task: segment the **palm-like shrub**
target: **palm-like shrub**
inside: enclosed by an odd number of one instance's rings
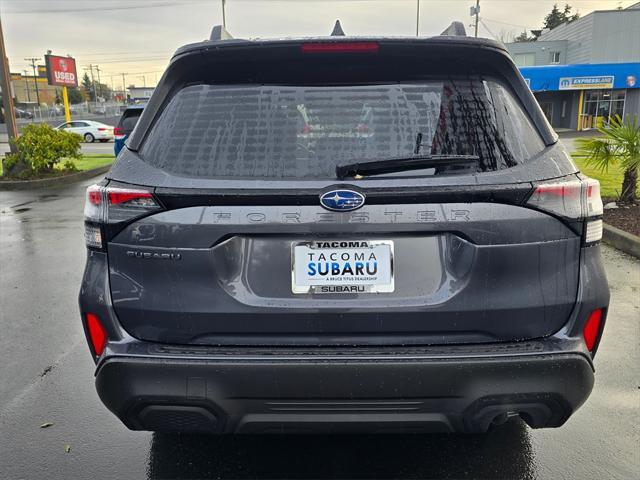
[[[636,117],[632,118],[628,115],[625,121],[617,114],[616,117],[611,119],[608,125],[604,125],[597,130],[603,135],[600,137],[577,139],[577,155],[584,157],[587,163],[604,171],[614,164],[618,164],[624,169],[624,176],[619,199],[621,203],[634,204],[637,200],[637,192],[638,172],[640,168],[640,127]]]

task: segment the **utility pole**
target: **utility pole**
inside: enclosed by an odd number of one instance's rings
[[[2,101],[4,109],[4,120],[7,127],[10,149],[11,153],[17,153],[17,146],[11,141],[18,138],[18,132],[16,123],[12,92],[11,88],[10,71],[6,53],[2,26],[0,18],[0,84],[3,93],[2,97]],[[5,168],[2,172],[6,172]]]
[[[95,68],[97,73],[98,79],[98,87],[100,95],[101,98],[102,96],[102,90],[100,76],[100,70],[98,65],[96,65]]]
[[[127,75],[127,73],[121,73],[122,77],[123,93],[123,103],[126,104],[126,86],[125,75]]]
[[[92,83],[94,94],[94,102],[97,102],[97,97],[96,84],[94,79],[93,70],[93,66],[94,65],[90,64],[88,66],[90,70],[91,81]]]
[[[223,26],[226,30],[226,17],[225,10],[226,0],[221,0],[222,6],[222,14]]]
[[[30,91],[27,79],[28,70],[23,70],[24,78],[24,83],[28,101],[30,104]]]
[[[416,20],[416,37],[420,36],[419,35],[419,29],[420,11],[420,0],[417,0]]]
[[[474,30],[474,35],[477,39],[478,35],[478,26],[479,18],[480,4],[479,6],[480,0],[476,0],[476,4],[475,7],[471,7],[471,15],[475,15]]]
[[[34,58],[25,58],[25,60],[29,62],[32,67],[33,71],[34,78],[34,82],[38,107],[40,106],[40,102],[38,86],[37,82],[38,74],[37,76],[36,66],[37,68],[36,61],[40,61],[40,58],[32,57]]]
[[[147,88],[146,87],[146,79],[144,75],[142,75],[137,78],[142,78],[143,82],[143,87]]]

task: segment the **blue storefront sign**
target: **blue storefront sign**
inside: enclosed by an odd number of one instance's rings
[[[640,88],[640,63],[622,63],[620,64],[590,64],[568,65],[556,65],[525,67],[521,67],[520,71],[532,91],[586,90],[591,89],[621,89]]]
[[[612,89],[614,85],[614,76],[585,76],[581,77],[561,77],[559,80],[559,90],[603,89]]]

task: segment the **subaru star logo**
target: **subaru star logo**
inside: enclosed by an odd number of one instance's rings
[[[350,190],[333,190],[320,195],[320,204],[325,208],[332,211],[350,211],[355,210],[363,206],[365,201],[364,195],[358,192]]]

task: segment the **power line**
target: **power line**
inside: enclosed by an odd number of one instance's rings
[[[479,21],[494,39],[499,40],[499,38],[491,31],[482,18],[480,18]]]
[[[189,1],[151,3],[146,2],[143,4],[137,5],[115,6],[104,6],[97,8],[71,8],[49,9],[23,10],[5,10],[3,14],[38,14],[51,13],[49,14],[66,13],[97,12],[130,10],[154,8],[171,7],[198,4],[210,4],[210,0],[193,0]]]
[[[535,29],[535,27],[533,28],[529,26],[519,24],[515,24],[498,20],[492,19],[483,16],[483,20],[488,21],[492,23],[504,24],[505,25],[527,29],[532,30],[530,29]]]

